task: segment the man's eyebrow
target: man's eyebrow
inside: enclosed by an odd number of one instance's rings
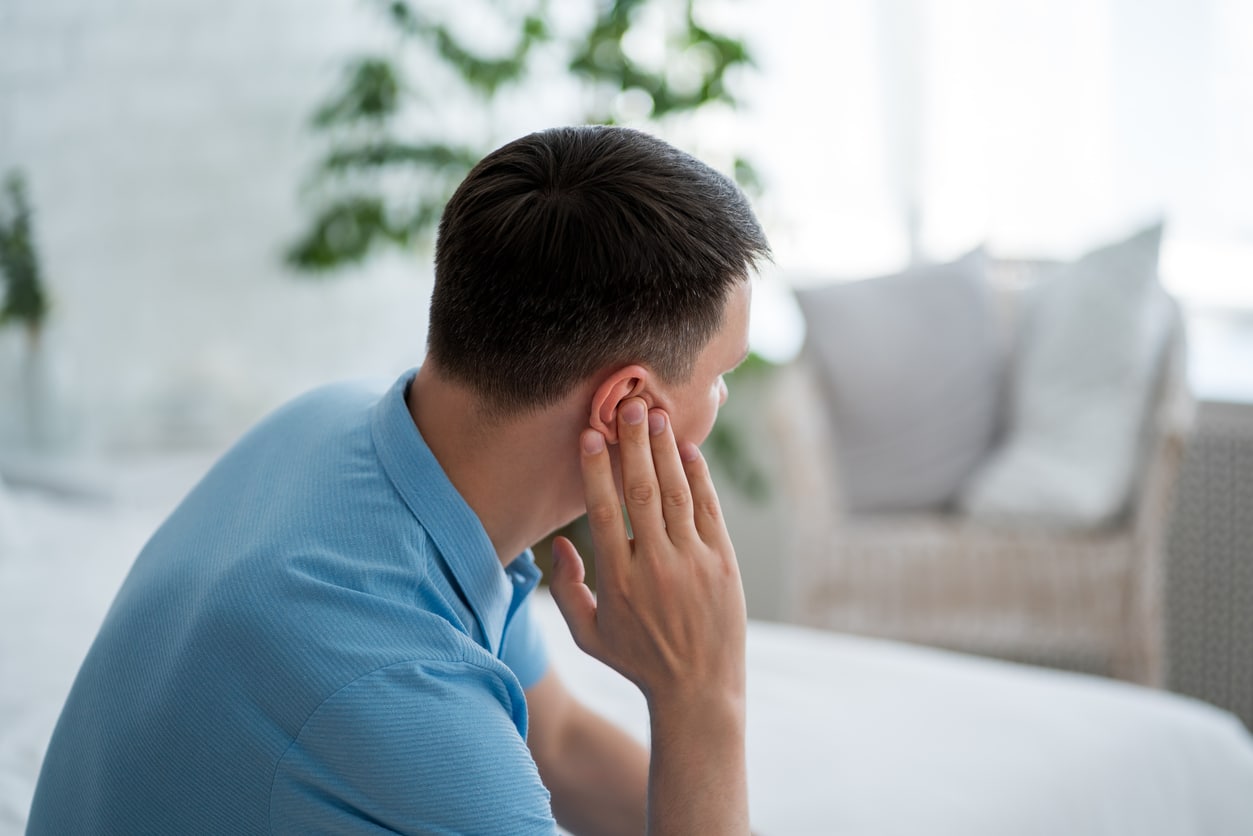
[[[745,362],[749,357],[751,349],[746,345],[739,358],[732,367],[731,371],[733,371]]]

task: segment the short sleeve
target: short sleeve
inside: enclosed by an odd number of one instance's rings
[[[517,723],[525,711],[525,698],[505,676],[469,662],[425,662],[394,665],[356,680],[323,703],[307,721],[277,767],[271,794],[270,831],[275,834],[326,832],[357,834],[388,832],[408,833],[555,834],[549,798]]]
[[[511,620],[506,632],[501,654],[501,659],[513,672],[524,689],[529,689],[539,681],[548,670],[549,661],[541,630],[532,613],[534,593],[524,600]]]

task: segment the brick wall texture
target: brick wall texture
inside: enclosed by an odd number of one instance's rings
[[[392,374],[421,360],[430,283],[427,255],[388,258],[331,282],[302,280],[282,266],[281,250],[302,226],[298,190],[320,145],[308,134],[308,114],[337,78],[345,58],[389,42],[370,3],[354,0],[5,0],[0,5],[0,170],[24,170],[37,214],[36,232],[54,308],[38,359],[45,440],[61,448],[108,449],[222,442],[287,396],[324,380],[367,373]],[[0,330],[0,447],[22,441],[24,342],[18,329]]]

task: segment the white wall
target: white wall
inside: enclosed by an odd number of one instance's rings
[[[426,256],[398,257],[327,283],[296,276],[281,265],[281,247],[299,231],[298,188],[317,149],[306,128],[311,107],[333,85],[345,57],[378,43],[381,33],[369,3],[352,0],[6,0],[0,4],[0,171],[19,166],[27,174],[36,214],[36,231],[54,307],[45,345],[57,416],[51,433],[63,447],[94,449],[223,441],[292,393],[337,376],[396,373],[421,361],[430,282]],[[0,444],[15,441],[21,409],[13,397],[23,343],[15,330],[0,337]]]

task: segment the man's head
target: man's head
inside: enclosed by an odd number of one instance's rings
[[[742,193],[731,181],[694,158],[649,135],[620,127],[557,128],[523,137],[491,153],[473,169],[451,199],[441,220],[436,252],[436,283],[431,309],[429,357],[441,375],[474,391],[489,410],[501,415],[549,406],[595,375],[637,365],[673,387],[691,381],[707,345],[722,326],[729,307],[747,306],[745,283],[757,260],[768,255],[768,244]]]

